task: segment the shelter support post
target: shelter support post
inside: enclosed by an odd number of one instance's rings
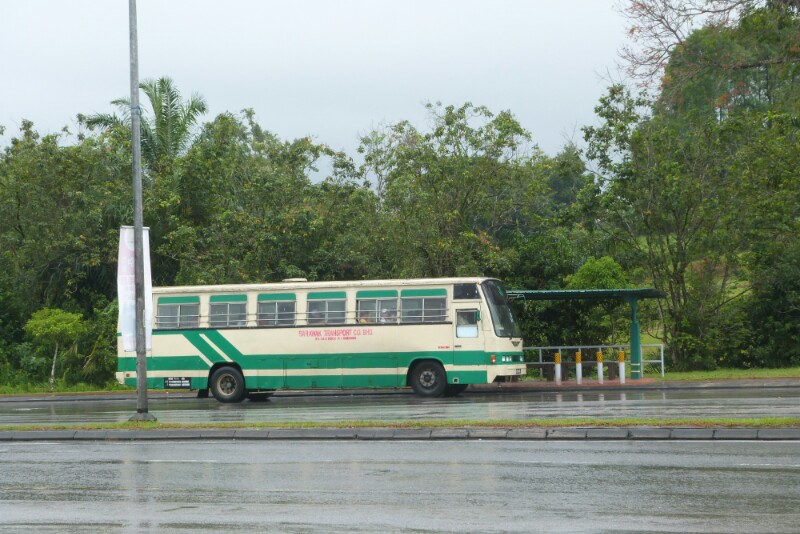
[[[642,365],[641,340],[640,333],[640,328],[638,320],[638,302],[636,298],[630,298],[629,302],[631,306],[630,348],[631,379],[641,379],[643,370]]]

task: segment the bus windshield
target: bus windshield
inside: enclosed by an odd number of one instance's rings
[[[507,294],[499,281],[493,280],[487,280],[482,285],[483,289],[486,296],[496,335],[499,337],[521,337],[521,330],[519,325],[516,321],[507,299]]]

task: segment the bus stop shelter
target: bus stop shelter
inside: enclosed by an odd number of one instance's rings
[[[655,298],[665,298],[666,294],[662,291],[651,288],[643,289],[602,289],[580,290],[507,290],[508,297],[514,299],[537,300],[605,300],[616,299],[626,301],[631,307],[630,347],[631,379],[642,379],[642,359],[640,325],[638,319],[638,301],[642,299]]]

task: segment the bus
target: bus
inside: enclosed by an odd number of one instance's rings
[[[162,287],[153,289],[152,347],[146,354],[148,389],[197,389],[199,397],[211,394],[219,401],[226,403],[263,399],[280,389],[394,388],[409,387],[421,397],[456,396],[470,385],[517,380],[525,374],[521,333],[500,280],[482,277],[456,278],[322,282],[288,279],[280,283]],[[136,353],[124,351],[119,333],[117,381],[125,385],[136,386]]]

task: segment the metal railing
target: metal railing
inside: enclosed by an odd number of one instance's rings
[[[558,346],[532,347],[523,347],[524,352],[538,352],[538,360],[528,360],[528,363],[537,363],[541,366],[550,365],[555,366],[555,354],[559,353],[562,364],[570,355],[580,352],[583,356],[595,355],[599,352],[609,353],[613,356],[605,360],[606,366],[617,362],[616,354],[623,350],[625,354],[625,360],[630,362],[630,345],[560,345]],[[658,364],[660,368],[660,373],[663,378],[665,373],[664,354],[664,344],[642,344],[642,369],[644,373],[645,364]],[[597,361],[583,359],[581,364],[597,364]],[[654,354],[658,357],[645,357]],[[546,356],[550,357],[548,362]]]

